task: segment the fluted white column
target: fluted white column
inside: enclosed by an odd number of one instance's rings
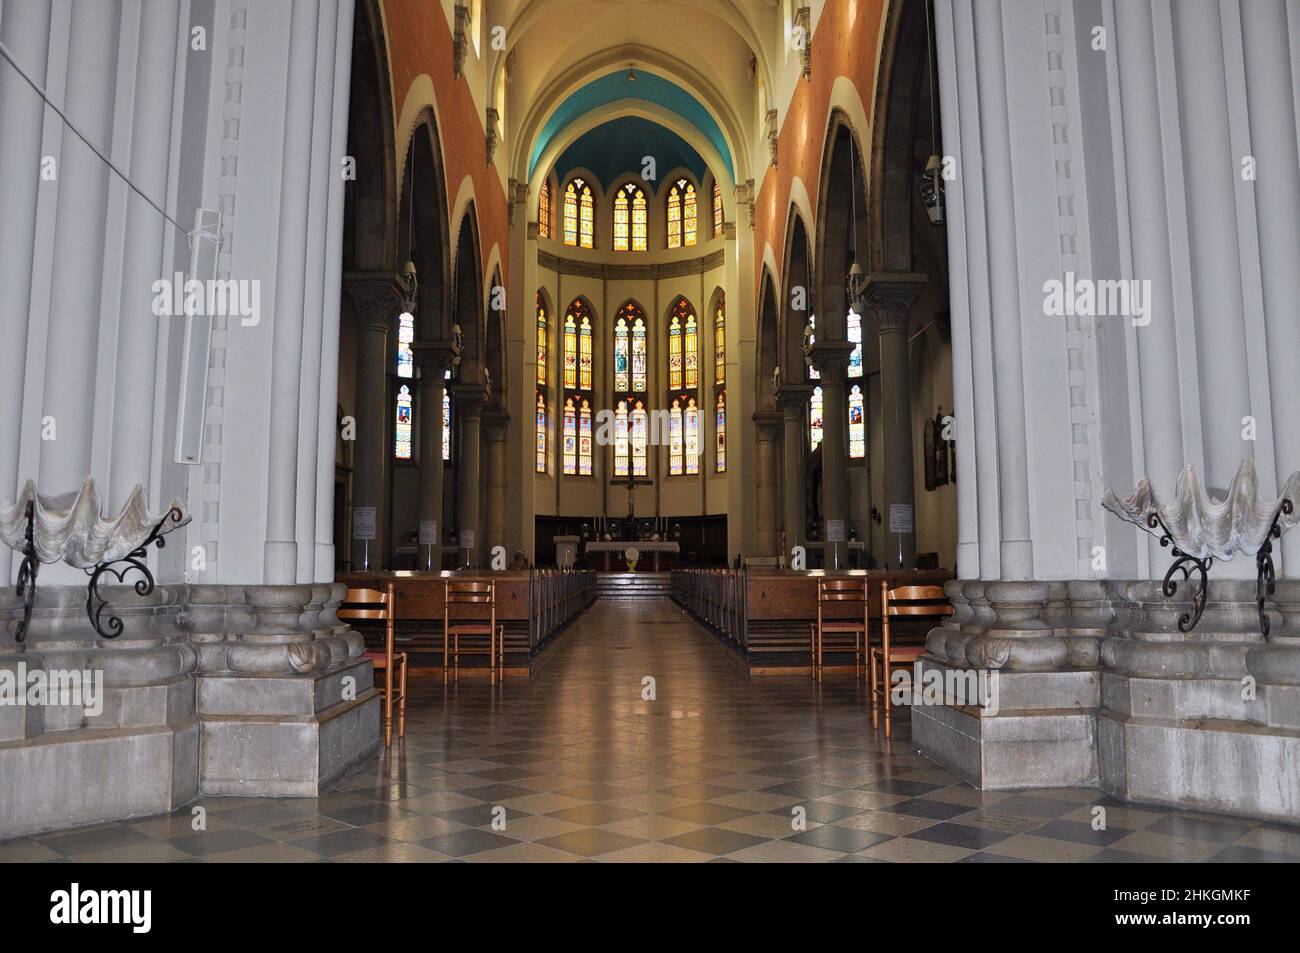
[[[296,513],[298,485],[299,401],[302,371],[305,281],[311,177],[303,173],[311,167],[313,105],[315,94],[318,4],[298,0],[293,6],[289,38],[281,184],[275,286],[275,305],[272,350],[273,364],[269,412],[271,427],[268,451],[266,537],[264,548],[264,581],[271,584],[287,584],[297,581]]]
[[[5,214],[0,215],[0,316],[0,399],[4,412],[0,413],[0,497],[13,498],[20,481],[20,446],[24,420],[38,415],[24,404],[24,387],[38,194],[42,184],[38,169],[31,169],[32,143],[40,143],[44,104],[24,81],[6,63],[0,66],[0,169],[27,171],[7,176],[4,187]],[[50,24],[49,3],[7,1],[0,9],[0,40],[19,59],[27,73],[39,82],[45,76]],[[12,555],[8,547],[0,547],[0,583],[8,584],[12,577]]]

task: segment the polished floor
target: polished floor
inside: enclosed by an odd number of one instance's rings
[[[0,861],[335,861],[970,862],[1300,861],[1300,828],[1145,806],[1132,806],[1085,789],[977,792],[911,751],[905,716],[890,744],[869,729],[865,693],[849,678],[829,679],[820,689],[804,678],[747,678],[712,638],[669,601],[600,602],[564,633],[539,676],[492,689],[484,680],[464,681],[445,695],[440,681],[415,694],[403,746],[375,759],[321,799],[205,798],[206,831],[192,830],[192,806],[168,816],[140,819],[0,843]],[[1094,806],[1105,807],[1105,830],[1093,830]]]

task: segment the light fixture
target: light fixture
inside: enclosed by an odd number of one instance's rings
[[[630,66],[626,77],[629,82],[636,82],[637,79],[634,68]]]
[[[413,262],[408,260],[403,267],[401,274],[397,278],[395,284],[395,293],[399,300],[404,316],[413,316],[416,307],[418,287],[418,279],[416,266]]]
[[[945,210],[942,162],[938,154],[932,154],[929,158],[920,179],[919,190],[930,224],[937,227],[945,224]]]
[[[852,310],[860,315],[864,309],[864,302],[866,287],[866,276],[856,259],[851,266],[845,284],[846,296]]]

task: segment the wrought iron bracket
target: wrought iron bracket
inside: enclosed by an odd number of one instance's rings
[[[1272,557],[1272,541],[1281,537],[1282,533],[1280,522],[1282,516],[1291,514],[1294,510],[1294,503],[1288,498],[1283,498],[1267,535],[1256,556],[1257,576],[1256,602],[1261,631],[1266,638],[1270,633],[1271,623],[1265,608],[1266,599],[1274,594],[1276,584],[1275,569]]]
[[[21,643],[25,640],[30,623],[36,597],[37,579],[40,563],[36,555],[33,537],[34,531],[35,509],[34,501],[29,499],[24,512],[27,522],[22,560],[19,569],[16,591],[17,596],[23,599],[23,615],[17,626],[15,637],[17,642]]]
[[[1208,597],[1208,573],[1214,562],[1214,556],[1201,558],[1190,555],[1171,545],[1172,535],[1156,514],[1152,513],[1148,518],[1148,527],[1160,529],[1162,534],[1159,541],[1162,547],[1170,547],[1175,560],[1166,573],[1162,583],[1162,592],[1166,598],[1171,598],[1176,594],[1179,583],[1173,578],[1176,572],[1181,572],[1184,580],[1191,584],[1192,608],[1181,615],[1178,624],[1179,631],[1186,633],[1194,629],[1201,619]],[[1194,581],[1190,581],[1194,572],[1198,578]]]
[[[121,618],[112,612],[110,602],[100,594],[98,587],[103,576],[110,574],[123,584],[127,574],[134,571],[142,576],[133,584],[137,595],[144,597],[152,594],[155,588],[155,581],[147,563],[148,550],[152,545],[160,549],[165,546],[164,529],[170,521],[172,528],[181,525],[185,515],[177,508],[173,506],[153,529],[144,542],[122,559],[99,563],[92,568],[85,570],[90,578],[87,588],[86,610],[90,623],[99,637],[106,639],[116,638],[124,630]]]

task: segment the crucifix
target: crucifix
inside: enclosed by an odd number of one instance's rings
[[[634,476],[629,467],[629,472],[626,476],[611,478],[611,485],[623,486],[627,491],[627,502],[628,508],[625,523],[625,538],[629,540],[635,540],[638,536],[636,525],[634,503],[634,492],[636,487],[653,485],[653,480],[647,477]]]

